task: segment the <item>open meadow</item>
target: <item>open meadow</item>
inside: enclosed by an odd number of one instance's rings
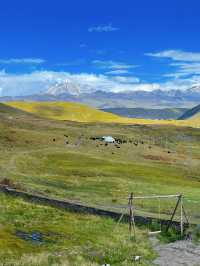
[[[11,184],[21,190],[34,194],[78,202],[111,210],[126,205],[129,193],[133,192],[135,196],[175,194],[183,194],[185,198],[185,208],[192,222],[199,223],[200,219],[200,175],[200,132],[198,128],[163,125],[150,125],[107,123],[96,122],[90,123],[83,122],[61,121],[36,116],[1,104],[0,109],[0,182],[8,179]],[[123,263],[125,254],[132,256],[134,252],[129,250],[131,244],[124,243],[129,235],[127,225],[121,225],[116,235],[111,232],[115,222],[107,219],[84,215],[77,215],[47,207],[39,207],[23,201],[1,195],[1,216],[0,220],[1,234],[5,248],[2,250],[6,265],[17,265],[6,260],[16,257],[8,251],[12,249],[14,253],[23,254],[23,259],[28,260],[26,253],[38,253],[38,259],[40,263],[31,262],[28,265],[77,265],[79,258],[83,265],[99,265],[105,259],[113,265],[129,265]],[[16,231],[44,233],[48,243],[37,246],[32,243],[28,244],[18,236],[16,236]],[[135,201],[136,210],[153,216],[158,215],[158,201]],[[161,201],[161,216],[168,218],[176,202],[167,201]],[[59,257],[53,258],[51,252],[56,252],[61,249],[60,262],[66,255],[70,262],[74,260],[74,254],[79,254],[78,259],[74,264],[59,264]],[[123,143],[115,144],[107,144],[95,138],[104,136],[109,135],[119,139]],[[144,253],[147,259],[151,260],[151,250],[146,239],[140,253]],[[124,256],[118,258],[112,253],[113,249]],[[139,236],[143,237],[144,231],[140,231]],[[21,248],[26,252],[18,253]],[[27,265],[20,261],[18,265]],[[52,231],[52,238],[48,238]],[[126,252],[122,249],[127,246]],[[94,239],[98,241],[94,245]]]
[[[152,261],[155,257],[155,255],[151,248],[146,235],[144,231],[137,229],[137,241],[130,240],[128,232],[127,225],[123,224],[118,225],[111,219],[83,214],[75,214],[49,207],[35,205],[24,201],[0,194],[0,209],[1,213],[0,222],[0,266],[50,266],[48,265],[76,266],[80,265],[91,266],[101,265],[106,262],[112,265],[132,265],[132,260],[135,255],[143,255],[143,261],[142,265],[146,266],[151,265]]]

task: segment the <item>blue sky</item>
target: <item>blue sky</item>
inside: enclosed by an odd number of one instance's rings
[[[48,0],[10,1],[1,1],[0,18],[0,95],[31,94],[46,90],[50,85],[67,79],[79,84],[82,90],[92,90],[99,89],[111,91],[134,90],[175,89],[185,89],[200,81],[200,18],[199,14],[200,4],[199,0],[173,0],[164,1],[158,0],[106,0],[97,1],[87,0],[72,1],[62,0],[53,1]]]

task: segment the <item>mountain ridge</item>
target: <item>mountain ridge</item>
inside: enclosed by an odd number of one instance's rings
[[[81,103],[97,108],[101,109],[108,108],[124,108],[122,107],[131,108],[141,107],[145,106],[147,108],[185,108],[191,108],[194,106],[199,104],[200,100],[200,92],[196,92],[189,90],[183,92],[178,90],[176,91],[165,92],[160,90],[149,92],[144,91],[124,92],[115,93],[111,92],[97,91],[89,93],[72,94],[68,92],[59,94],[55,93],[44,93],[32,95],[20,96],[8,96],[0,97],[0,102],[21,101],[39,101],[43,102],[47,101],[58,101],[77,102]]]
[[[179,120],[181,120],[194,119],[198,118],[200,119],[200,104],[198,105],[193,108],[186,111],[183,115],[179,117]],[[199,117],[197,117],[198,115]]]
[[[157,109],[137,108],[104,108],[106,109],[101,109],[102,111],[109,112],[122,116],[132,118],[154,119],[162,119],[166,120],[171,119],[177,119],[184,113],[189,109],[185,108],[169,108]]]

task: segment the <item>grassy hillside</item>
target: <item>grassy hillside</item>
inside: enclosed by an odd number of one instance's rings
[[[0,183],[6,178],[17,187],[28,192],[63,199],[68,199],[94,206],[99,205],[104,208],[121,210],[121,206],[127,205],[127,195],[132,192],[136,195],[169,194],[181,193],[185,195],[185,207],[191,220],[200,223],[199,217],[200,207],[200,175],[200,130],[195,128],[178,127],[171,125],[149,125],[101,123],[86,123],[52,120],[16,110],[8,106],[0,105]],[[127,239],[127,226],[121,225],[115,234],[112,230],[116,226],[113,221],[92,216],[72,214],[50,208],[37,206],[18,199],[12,199],[0,194],[0,234],[1,260],[0,264],[5,266],[16,265],[44,266],[51,265],[91,265],[103,264],[104,260],[112,265],[129,265],[125,259],[140,254],[148,261],[152,259],[150,247],[143,232],[138,230],[138,241],[136,246]],[[158,200],[134,202],[137,212],[154,216],[158,216]],[[40,245],[22,239],[15,233],[19,231],[29,235],[34,232],[41,233],[45,241]],[[116,146],[112,144],[106,145],[98,140],[92,140],[91,137],[105,135],[111,135],[116,138],[120,138],[124,143]],[[174,201],[161,201],[161,216],[168,218],[175,205]],[[151,265],[151,262],[143,262],[141,265]]]
[[[8,105],[4,103],[1,103],[0,101],[0,114],[10,115],[15,114],[13,115],[20,114],[25,114],[27,113],[22,110],[18,108],[15,108],[13,105],[13,107]]]
[[[196,122],[198,124],[200,120],[200,112],[196,113],[193,117],[189,118],[195,123]]]
[[[133,190],[135,194],[184,193],[190,201],[187,203],[192,214],[196,207],[192,202],[200,199],[199,186],[200,133],[199,129],[170,126],[109,124],[68,122],[44,119],[28,114],[13,114],[0,112],[0,147],[2,152],[0,156],[0,179],[9,178],[30,192],[71,199],[84,201],[90,204],[119,204],[125,201],[128,194]],[[102,142],[90,140],[91,136],[102,136],[111,135],[126,142],[118,147],[111,145],[105,146]],[[152,212],[157,212],[157,207],[153,208],[154,202],[152,208]]]
[[[9,101],[8,106],[20,109],[27,112],[33,113],[39,116],[58,120],[66,120],[82,122],[96,122],[94,121],[105,122],[118,121],[120,118],[116,115],[100,111],[82,104],[66,102],[14,102],[10,102]]]
[[[189,126],[200,127],[200,121],[195,122],[187,120],[183,121],[173,120],[157,120],[130,118],[121,117],[117,115],[110,113],[105,112],[92,108],[82,104],[77,103],[63,102],[9,102],[5,104],[11,107],[34,114],[41,117],[58,120],[65,120],[81,122],[94,122],[111,123],[134,124],[152,124],[159,125],[157,124],[168,125]]]
[[[131,241],[129,237],[128,226],[125,224],[120,224],[116,227],[117,224],[113,220],[89,215],[71,213],[53,208],[32,204],[19,199],[0,194],[0,207],[1,211],[0,222],[0,266],[51,266],[55,265],[68,266],[95,266],[107,263],[118,266],[125,265],[132,265],[132,256],[135,254],[143,256],[143,266],[147,266],[152,265],[152,260],[155,256],[152,251],[145,232],[141,230],[137,229],[137,242]]]

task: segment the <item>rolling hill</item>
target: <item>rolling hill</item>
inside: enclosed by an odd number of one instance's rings
[[[179,119],[180,120],[188,120],[186,119],[191,120],[200,121],[200,105],[195,106],[194,108],[190,109],[183,114]]]
[[[5,114],[9,115],[16,114],[24,114],[25,112],[18,108],[13,107],[3,103],[0,103],[0,114]]]
[[[101,123],[92,123],[66,122],[39,117],[32,114],[20,112],[1,103],[0,108],[0,146],[1,150],[0,159],[0,180],[6,177],[18,184],[27,191],[64,199],[72,199],[95,204],[101,202],[101,204],[110,204],[118,195],[125,199],[131,190],[138,194],[171,193],[181,192],[194,200],[200,199],[199,186],[200,131],[194,128],[176,127],[168,125],[150,125]],[[110,135],[125,141],[120,147],[111,144],[106,146],[99,141],[94,141],[90,137]],[[191,206],[190,212],[197,208]]]
[[[91,122],[110,123],[133,124],[142,124],[163,125],[189,126],[194,127],[200,127],[200,121],[186,120],[172,120],[146,119],[132,118],[122,117],[115,114],[110,113],[101,111],[79,103],[63,102],[8,102],[4,104],[10,107],[21,110],[26,112],[31,113],[40,117],[51,119],[64,121],[64,120],[80,122]]]
[[[150,125],[101,123],[84,123],[55,120],[37,116],[31,113],[40,114],[36,107],[41,106],[37,103],[19,103],[12,106],[0,104],[0,183],[6,178],[19,189],[33,194],[84,203],[93,206],[100,205],[109,210],[119,209],[119,206],[127,206],[127,198],[129,193],[133,191],[136,196],[147,195],[183,193],[185,197],[185,205],[190,221],[194,221],[199,224],[200,205],[195,203],[200,201],[199,185],[200,131],[194,128]],[[45,206],[41,206],[5,195],[0,194],[0,200],[1,218],[0,225],[1,264],[5,266],[16,265],[50,266],[48,262],[52,260],[52,265],[102,265],[107,257],[111,265],[122,265],[127,257],[132,258],[133,250],[142,255],[147,262],[141,264],[145,266],[152,265],[153,255],[152,250],[148,244],[148,237],[147,230],[141,231],[137,228],[137,239],[136,246],[130,239],[127,224],[117,224],[109,219],[71,213]],[[86,106],[65,104],[60,105],[64,108],[62,119],[69,118],[72,112],[76,119],[88,119],[83,112],[91,112],[96,120],[97,112],[106,116],[106,113],[95,110]],[[158,201],[137,201],[136,208],[147,214],[157,215],[158,209]],[[108,134],[126,141],[118,146],[114,144],[104,145],[101,141],[90,139],[94,136],[103,136]],[[160,208],[162,217],[168,218],[173,210],[175,202],[171,200],[166,202],[161,202]],[[31,235],[35,232],[42,236],[43,242],[38,244],[29,240]],[[58,113],[54,110],[59,107],[58,103],[51,103],[51,108],[56,112],[41,113],[45,115],[59,117]],[[29,114],[17,108],[26,109],[30,112]],[[177,121],[182,124],[190,120]],[[135,119],[130,119],[127,121],[142,121]],[[117,225],[117,233],[113,233]],[[62,264],[58,260],[64,261]]]
[[[120,118],[119,116],[113,114],[100,111],[82,104],[77,103],[65,102],[10,102],[5,104],[7,105],[7,106],[21,110],[25,111],[26,112],[35,114],[35,115],[47,118],[58,120],[67,120],[81,122],[119,122]]]

